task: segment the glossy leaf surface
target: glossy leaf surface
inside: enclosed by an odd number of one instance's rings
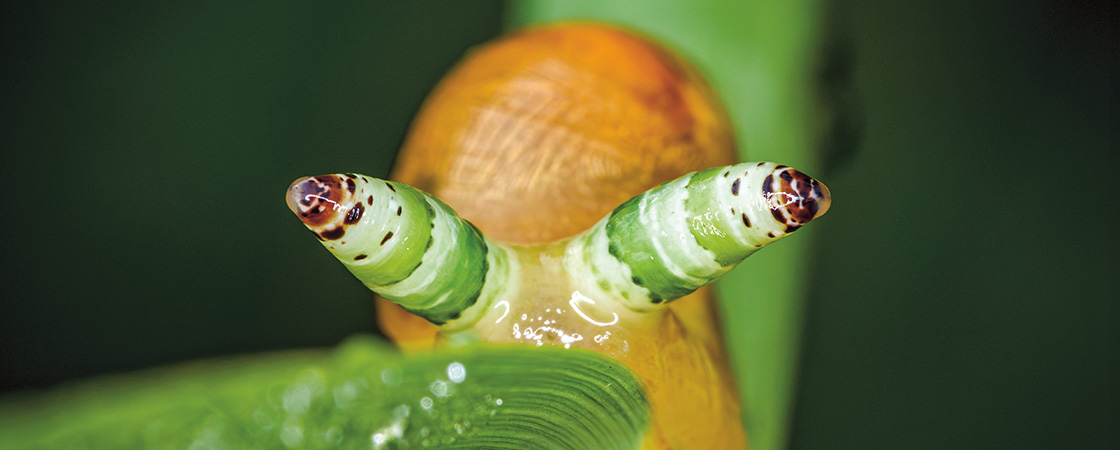
[[[279,354],[240,360],[207,362],[92,382],[0,405],[0,448],[368,448],[631,449],[638,447],[648,426],[648,404],[639,383],[628,369],[616,362],[588,351],[517,347],[474,347],[405,358],[372,338],[355,338],[332,353],[312,352]]]

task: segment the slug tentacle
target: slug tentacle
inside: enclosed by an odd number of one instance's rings
[[[563,248],[562,267],[575,286],[611,298],[632,311],[645,311],[659,308],[714,281],[764,245],[782,238],[827,211],[831,200],[826,186],[792,168],[771,163],[745,163],[695,172],[663,184],[623,203],[589,230],[560,244]],[[523,251],[492,242],[440,200],[404,184],[349,174],[302,178],[288,189],[288,205],[347,268],[370,289],[411,312],[449,330],[471,327],[498,297],[517,290],[521,275],[517,258]]]
[[[593,227],[568,245],[565,266],[579,284],[601,289],[607,298],[613,298],[635,311],[648,310],[688,294],[722,276],[745,258],[767,244],[781,238],[826,212],[830,203],[830,194],[824,185],[794,169],[772,163],[744,163],[696,172],[665,183],[624,203]]]
[[[431,196],[404,184],[350,173],[301,178],[289,187],[287,201],[289,207],[340,261],[367,287],[413,313],[439,325],[448,324],[449,328],[474,324],[493,298],[510,285],[511,262],[507,248],[485,238],[476,227],[461,218],[448,206]]]

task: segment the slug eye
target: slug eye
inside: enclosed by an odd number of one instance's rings
[[[786,166],[779,166],[763,181],[763,193],[767,200],[772,214],[777,221],[786,225],[788,231],[792,231],[827,212],[831,202],[830,192],[824,184],[796,170]]]
[[[340,179],[332,176],[325,176],[321,177],[307,177],[299,179],[293,182],[288,189],[286,199],[287,207],[309,226],[319,226],[332,222],[339,210],[346,211],[340,203],[342,199],[342,191]]]

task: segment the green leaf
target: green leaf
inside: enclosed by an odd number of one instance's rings
[[[313,351],[192,364],[90,382],[24,398],[8,398],[0,408],[0,448],[192,448],[354,448],[637,449],[649,424],[649,406],[639,381],[622,364],[586,350],[524,347],[471,347],[406,358],[373,339],[359,337],[332,353]]]

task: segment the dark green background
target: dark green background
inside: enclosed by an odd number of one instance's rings
[[[5,391],[41,387],[70,379],[214,355],[333,344],[354,332],[375,332],[369,297],[284,207],[283,190],[297,176],[343,170],[385,176],[411,117],[427,91],[466,49],[501,31],[502,4],[449,2],[349,5],[251,3],[169,6],[144,2],[74,5],[3,4],[0,106],[0,172],[7,187],[1,209],[0,383]],[[995,2],[889,6],[867,0],[828,5],[828,44],[843,56],[837,84],[861,130],[855,152],[833,158],[822,175],[837,199],[818,229],[798,395],[790,445],[795,448],[1102,448],[1116,441],[1117,406],[1116,279],[1120,275],[1115,221],[1116,7],[1094,2]]]

